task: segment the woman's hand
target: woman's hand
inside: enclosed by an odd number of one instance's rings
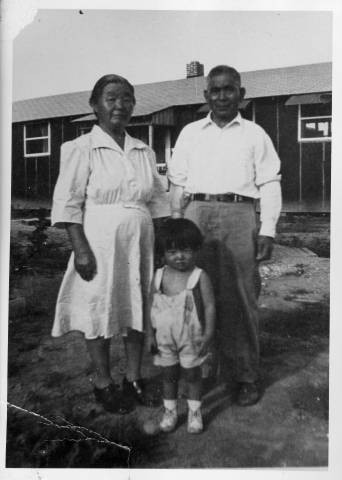
[[[66,229],[68,233],[72,246],[74,253],[74,265],[77,272],[81,277],[84,281],[89,281],[93,279],[97,272],[96,260],[84,232],[83,225],[75,223],[66,223]]]
[[[74,261],[74,265],[77,272],[83,280],[88,281],[92,280],[95,276],[97,272],[96,265],[96,260],[94,255],[90,248],[88,249],[75,252]]]

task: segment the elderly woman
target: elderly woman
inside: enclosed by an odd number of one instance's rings
[[[73,251],[58,296],[52,335],[57,337],[74,330],[83,332],[88,350],[96,371],[93,381],[95,397],[107,411],[122,413],[129,412],[137,401],[146,405],[147,399],[140,372],[143,343],[144,322],[148,309],[150,284],[153,271],[153,251],[154,235],[151,214],[167,215],[164,189],[156,170],[154,153],[145,143],[128,135],[125,129],[129,122],[135,105],[134,87],[125,79],[117,75],[106,75],[98,80],[93,89],[89,102],[97,118],[97,123],[90,132],[62,145],[60,171],[53,198],[52,224],[59,227],[65,227],[69,235]],[[127,370],[121,390],[113,383],[110,370],[110,339],[117,334],[123,335],[127,362]]]

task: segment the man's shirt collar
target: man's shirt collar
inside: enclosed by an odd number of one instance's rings
[[[241,124],[243,119],[240,113],[240,112],[238,112],[235,118],[228,123],[223,127],[221,128],[227,128],[236,123]],[[212,112],[210,110],[208,114],[203,120],[203,123],[202,128],[204,128],[208,126],[209,125],[215,124],[211,117]]]

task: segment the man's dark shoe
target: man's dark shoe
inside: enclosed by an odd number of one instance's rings
[[[161,406],[161,396],[156,393],[158,392],[148,392],[145,384],[141,378],[137,380],[132,382],[128,381],[125,376],[123,380],[122,389],[123,395],[125,398],[129,398],[133,401],[141,405],[149,407]]]
[[[239,383],[238,388],[236,403],[240,406],[249,406],[253,405],[258,402],[260,398],[260,394],[258,389],[255,383]]]
[[[130,412],[134,409],[134,403],[128,399],[124,398],[124,397],[116,386],[113,383],[104,388],[100,388],[94,387],[94,394],[97,402],[101,404],[106,411],[113,413],[122,414],[126,414]]]

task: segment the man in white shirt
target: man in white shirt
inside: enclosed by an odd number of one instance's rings
[[[203,93],[211,111],[206,118],[189,124],[181,131],[168,166],[168,174],[171,185],[171,202],[172,216],[176,218],[184,215],[198,225],[206,238],[200,261],[212,279],[216,295],[218,315],[218,329],[217,336],[220,355],[220,370],[227,382],[233,378],[237,383],[237,404],[244,406],[251,405],[257,402],[260,396],[257,384],[259,360],[258,311],[257,300],[260,288],[258,262],[271,258],[276,224],[281,210],[280,161],[270,138],[261,127],[241,117],[238,107],[245,94],[245,89],[241,87],[240,75],[234,68],[223,65],[212,68],[207,78],[207,88]],[[261,228],[257,233],[255,203],[260,198],[260,212]]]

